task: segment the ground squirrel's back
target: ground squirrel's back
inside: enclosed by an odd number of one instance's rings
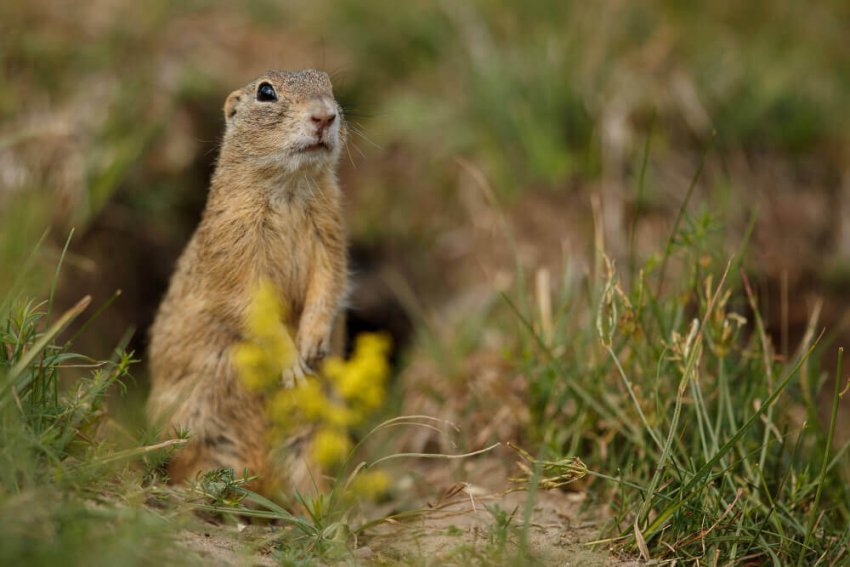
[[[176,429],[188,429],[192,437],[188,445],[177,453],[168,470],[176,482],[206,469],[226,467],[270,475],[263,399],[242,387],[231,360],[231,348],[241,340],[250,294],[260,280],[268,279],[279,291],[287,318],[281,322],[294,338],[300,357],[284,371],[283,381],[299,378],[329,351],[334,324],[343,301],[347,280],[345,231],[342,220],[341,197],[335,172],[346,131],[340,107],[334,99],[328,75],[313,69],[295,72],[271,71],[228,96],[224,108],[226,128],[203,219],[181,256],[150,333],[151,393],[148,404],[148,416],[163,428],[163,436],[173,436]]]

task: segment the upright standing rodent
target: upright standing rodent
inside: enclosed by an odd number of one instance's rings
[[[232,347],[243,339],[245,317],[252,293],[260,280],[269,280],[277,287],[287,320],[281,321],[294,339],[300,358],[284,372],[283,381],[297,379],[328,353],[336,319],[345,295],[347,280],[346,240],[341,208],[341,195],[335,171],[347,131],[340,108],[334,98],[329,75],[313,69],[295,72],[271,71],[228,96],[224,108],[226,129],[203,218],[179,260],[167,292],[151,329],[149,354],[152,388],[147,408],[150,420],[163,427],[163,435],[173,435],[176,429],[189,429],[190,442],[176,453],[168,468],[171,477],[176,483],[207,469],[231,467],[239,474],[245,469],[261,475],[269,471],[265,405],[261,395],[243,388],[231,359]]]

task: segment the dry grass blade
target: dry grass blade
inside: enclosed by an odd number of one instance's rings
[[[587,474],[588,470],[585,464],[577,457],[563,457],[554,461],[534,458],[527,451],[511,442],[506,444],[520,456],[517,465],[526,476],[508,479],[514,484],[514,490],[524,490],[528,488],[536,474],[540,476],[537,481],[537,487],[547,490],[556,489],[581,479]]]
[[[641,557],[645,561],[651,561],[650,553],[644,537],[643,537],[642,533],[639,528],[637,518],[636,518],[633,526],[634,534]]]
[[[502,444],[498,442],[484,448],[476,451],[458,454],[424,453],[397,453],[380,458],[370,464],[371,468],[383,462],[399,458],[413,458],[436,459],[445,459],[449,460],[456,459],[461,459],[482,454],[491,451]]]
[[[180,447],[187,443],[188,439],[172,439],[151,445],[129,449],[113,453],[107,456],[94,459],[89,463],[95,466],[98,466],[120,461],[133,459],[157,451],[174,447]]]

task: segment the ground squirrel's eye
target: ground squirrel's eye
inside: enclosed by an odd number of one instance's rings
[[[272,85],[265,82],[260,84],[257,93],[257,100],[263,102],[269,102],[277,100],[277,95]]]

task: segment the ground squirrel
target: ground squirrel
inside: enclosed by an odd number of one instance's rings
[[[147,408],[150,420],[162,427],[163,436],[173,436],[176,429],[187,428],[191,435],[188,445],[177,452],[168,469],[173,481],[179,482],[207,469],[231,467],[239,474],[245,469],[261,475],[268,471],[266,421],[263,397],[242,387],[231,359],[232,347],[243,338],[245,313],[258,280],[267,279],[278,287],[286,315],[285,324],[301,357],[284,372],[283,381],[299,378],[327,354],[347,285],[346,244],[336,167],[347,130],[328,75],[315,69],[295,72],[271,71],[228,96],[224,106],[226,129],[202,220],[181,256],[150,333],[149,356],[152,386]]]

